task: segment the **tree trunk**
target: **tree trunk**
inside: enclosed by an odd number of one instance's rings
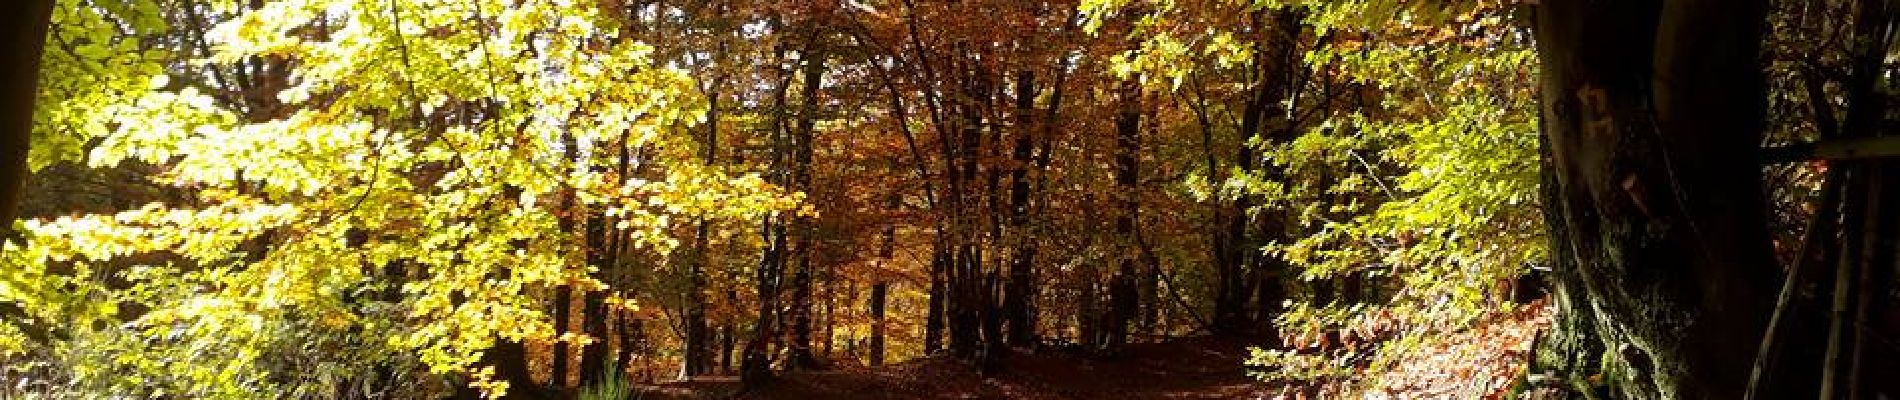
[[[1035,344],[1036,326],[1029,308],[1033,292],[1033,270],[1037,250],[1035,238],[1029,227],[1029,210],[1030,188],[1028,173],[1033,164],[1031,158],[1034,148],[1035,117],[1034,119],[1035,80],[1033,71],[1018,72],[1015,91],[1017,135],[1011,154],[1010,195],[1008,212],[1010,235],[1013,239],[1014,248],[1004,289],[1002,312],[1008,336],[1006,342],[1011,345],[1026,347]]]
[[[705,292],[707,268],[711,258],[708,245],[710,232],[708,222],[702,217],[696,229],[693,245],[694,249],[688,279],[685,319],[686,327],[682,344],[684,348],[680,378],[687,379],[706,374],[711,360],[710,354],[709,329],[706,319],[706,297]],[[716,90],[708,94],[709,104],[707,112],[706,133],[703,144],[702,162],[709,166],[717,165],[719,104],[719,96]]]
[[[573,286],[562,284],[554,287],[553,312],[554,335],[558,338],[572,329]],[[549,386],[556,388],[566,388],[569,384],[571,356],[570,345],[565,341],[557,340],[552,344],[550,368],[551,374]],[[580,224],[580,211],[573,188],[565,188],[561,190],[557,213],[557,225],[561,232],[575,232]],[[560,137],[564,160],[569,163],[570,172],[577,171],[581,166],[577,140],[571,132],[563,131]]]
[[[880,366],[884,364],[887,323],[886,311],[889,283],[886,279],[884,270],[896,257],[896,225],[892,224],[886,226],[883,233],[883,240],[878,255],[879,270],[875,272],[868,302],[868,310],[871,320],[868,355],[869,365]],[[891,212],[897,212],[901,204],[900,192],[893,191],[888,197],[886,207]]]
[[[589,291],[583,297],[583,307],[582,311],[583,331],[594,340],[580,347],[580,378],[583,387],[592,385],[604,377],[608,367],[609,355],[607,343],[608,337],[608,320],[610,313],[605,302],[606,291]]]
[[[532,377],[532,372],[527,361],[527,348],[521,342],[502,340],[482,353],[482,364],[496,367],[494,379],[508,384],[506,399],[541,399],[550,397]],[[466,385],[455,388],[455,398],[460,399],[480,399],[484,398],[479,391]]]
[[[569,343],[557,339],[552,343],[550,366],[550,380],[549,385],[558,388],[564,388],[569,385],[571,354]],[[571,331],[573,309],[571,305],[573,299],[571,295],[572,289],[567,286],[559,286],[555,288],[554,313],[553,323],[555,327],[555,337],[559,339],[563,334]]]
[[[753,332],[742,351],[740,377],[743,387],[749,390],[761,387],[773,377],[769,345],[779,334],[775,323],[779,320],[778,307],[782,276],[788,260],[787,215],[768,215],[762,219],[760,234],[765,246],[759,265],[755,270],[755,287],[758,300],[758,307]],[[787,49],[782,45],[776,47],[774,61],[778,84],[774,89],[768,131],[771,153],[771,167],[767,174],[769,182],[787,187],[792,184],[788,157],[792,151],[793,145],[786,124],[786,99],[792,76],[791,72],[784,67]],[[771,30],[777,31],[783,27],[779,19],[774,18],[768,21]]]
[[[609,359],[608,344],[608,326],[611,313],[605,301],[608,293],[603,290],[591,290],[582,294],[581,320],[583,333],[593,340],[580,347],[579,377],[583,387],[592,385],[605,376]],[[608,227],[604,215],[594,215],[583,223],[583,241],[587,262],[603,277],[612,276],[612,258],[608,251]]]
[[[1093,351],[1102,347],[1104,342],[1101,327],[1102,315],[1100,288],[1101,269],[1098,261],[1087,261],[1080,267],[1079,290],[1075,312],[1077,337],[1078,344],[1082,346],[1085,351]]]
[[[823,278],[825,290],[824,301],[824,325],[823,334],[819,339],[822,349],[821,355],[827,360],[832,359],[835,345],[836,327],[836,312],[837,288],[839,284],[836,280],[836,263],[826,263],[826,270]],[[855,283],[846,286],[847,293],[855,290]]]
[[[975,250],[975,246],[971,244],[959,244],[951,263],[954,272],[951,276],[952,297],[947,309],[950,313],[949,330],[949,349],[952,356],[964,360],[974,360],[979,354],[981,339],[981,312],[979,296],[980,267]]]
[[[1162,276],[1158,259],[1154,256],[1153,249],[1149,248],[1144,237],[1136,243],[1139,249],[1136,258],[1139,271],[1137,275],[1139,288],[1136,298],[1140,300],[1140,321],[1138,333],[1151,337],[1160,335],[1162,326],[1162,309],[1166,307],[1167,303],[1160,300],[1160,287]],[[1140,239],[1140,232],[1136,235]]]
[[[869,365],[874,366],[882,366],[885,358],[886,324],[886,318],[885,309],[889,283],[881,280],[872,285],[868,307],[872,320],[869,342]]]
[[[1893,289],[1898,248],[1895,238],[1900,235],[1900,211],[1888,207],[1900,194],[1900,167],[1889,158],[1838,163],[1834,166],[1865,177],[1862,187],[1853,188],[1866,194],[1852,198],[1843,207],[1845,215],[1866,225],[1857,231],[1849,231],[1842,235],[1844,243],[1859,242],[1862,248],[1850,279],[1852,287],[1836,287],[1837,295],[1852,294],[1851,304],[1842,304],[1852,309],[1851,314],[1834,315],[1835,326],[1852,328],[1829,331],[1828,355],[1824,359],[1820,398],[1833,398],[1842,394],[1851,399],[1894,397],[1900,390],[1900,381],[1882,378],[1895,376],[1900,350],[1887,339],[1900,332],[1900,318],[1888,311],[1896,299]],[[1895,135],[1880,129],[1890,111],[1888,96],[1893,85],[1880,77],[1891,69],[1885,66],[1898,24],[1894,2],[1880,0],[1856,1],[1851,76],[1844,84],[1848,104],[1843,135],[1852,138]]]
[[[701,222],[697,232],[699,236],[695,240],[697,250],[689,274],[685,318],[686,326],[682,343],[683,351],[680,379],[689,379],[706,374],[711,360],[710,354],[709,331],[705,311],[705,297],[703,292],[705,285],[705,260],[707,256],[705,244],[707,231],[706,222]]]
[[[718,356],[719,358],[719,370],[723,373],[730,373],[734,372],[732,358],[736,345],[736,330],[731,323],[726,323],[721,326],[719,336],[720,348]]]
[[[41,58],[50,23],[53,0],[26,0],[17,3],[13,11],[0,18],[0,25],[8,37],[0,39],[10,43],[0,75],[4,82],[0,91],[0,241],[12,240],[15,236],[12,227],[30,170],[28,160]],[[12,325],[30,339],[42,345],[48,345],[58,333],[49,327],[24,321],[31,320],[20,305],[9,302],[0,302],[0,320]]]
[[[942,244],[945,235],[939,232],[930,267],[930,286],[928,296],[928,307],[925,325],[924,354],[933,354],[943,349],[943,333],[946,323],[947,290],[948,256]]]
[[[812,275],[810,271],[810,251],[803,247],[811,244],[807,239],[800,239],[802,243],[793,247],[796,254],[792,286],[792,301],[788,323],[790,338],[789,346],[791,353],[787,367],[791,369],[807,369],[820,367],[812,348]]]
[[[949,274],[945,277],[950,300],[946,304],[950,353],[958,359],[973,360],[980,354],[982,313],[985,307],[982,300],[983,263],[980,257],[981,223],[980,207],[983,200],[977,188],[985,120],[983,112],[990,98],[986,71],[964,65],[958,73],[964,91],[955,104],[957,127],[941,130],[948,137],[942,144],[949,173],[948,209],[949,233]],[[958,43],[958,52],[967,55],[967,44]]]
[[[619,341],[616,352],[611,365],[625,374],[632,369],[631,365],[633,361],[641,351],[645,343],[644,336],[644,321],[633,315],[627,310],[622,310],[614,313],[617,335]]]
[[[813,296],[813,274],[811,262],[815,230],[812,217],[797,216],[792,218],[795,224],[791,260],[795,265],[792,288],[792,301],[790,313],[791,353],[789,368],[817,368],[820,364],[811,349]],[[808,194],[814,189],[811,171],[813,158],[813,142],[815,125],[818,119],[818,97],[825,68],[825,53],[812,42],[801,55],[802,93],[798,124],[794,141],[794,153],[793,176],[795,187]]]
[[[1256,218],[1252,210],[1257,200],[1253,196],[1241,195],[1217,215],[1225,225],[1214,231],[1214,247],[1217,277],[1213,331],[1223,334],[1244,334],[1270,322],[1284,295],[1277,283],[1281,262],[1260,253],[1260,246],[1273,241],[1287,242],[1283,226],[1277,222],[1280,217],[1275,210],[1267,210]],[[1254,58],[1249,97],[1244,104],[1238,129],[1239,143],[1234,160],[1235,170],[1244,174],[1277,174],[1273,170],[1263,168],[1260,154],[1252,144],[1280,137],[1294,131],[1282,102],[1294,90],[1292,79],[1302,26],[1303,16],[1296,10],[1259,10],[1250,15],[1249,19],[1258,33],[1253,42]],[[1258,299],[1251,306],[1249,299]]]
[[[1002,275],[998,271],[992,270],[981,272],[981,293],[979,299],[982,308],[979,309],[980,327],[983,339],[978,357],[979,372],[986,374],[997,372],[1010,351],[1003,333],[1004,318],[998,303]]]
[[[53,0],[26,0],[17,4],[0,23],[8,32],[7,41],[10,45],[0,78],[5,80],[5,92],[0,94],[0,241],[10,237],[13,223],[29,172],[28,158],[39,78],[41,56],[48,33]]]
[[[755,282],[758,295],[758,312],[756,316],[753,335],[749,338],[743,350],[740,371],[742,385],[751,388],[759,387],[772,378],[771,363],[767,346],[772,337],[776,335],[774,324],[776,317],[778,290],[777,282],[784,265],[783,252],[786,241],[782,224],[768,216],[762,229],[767,246],[755,275]]]
[[[1740,398],[1773,298],[1776,268],[1767,231],[1757,151],[1761,141],[1765,94],[1758,54],[1765,1],[1690,0],[1630,3],[1597,3],[1573,0],[1547,0],[1537,15],[1537,43],[1542,63],[1543,127],[1548,143],[1546,206],[1553,247],[1554,281],[1562,320],[1549,343],[1572,355],[1601,350],[1602,357],[1579,356],[1555,366],[1576,378],[1599,368],[1608,390],[1632,398]]]
[[[1109,305],[1106,320],[1106,340],[1100,351],[1107,355],[1115,355],[1126,341],[1131,323],[1136,317],[1140,307],[1137,270],[1138,256],[1137,245],[1141,240],[1136,235],[1135,226],[1139,219],[1139,208],[1140,108],[1140,89],[1136,77],[1123,82],[1119,95],[1120,109],[1115,118],[1116,141],[1114,174],[1117,188],[1115,197],[1120,207],[1115,224],[1118,254],[1116,271],[1110,282]]]

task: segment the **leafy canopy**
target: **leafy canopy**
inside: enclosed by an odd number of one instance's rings
[[[595,7],[562,0],[287,0],[268,3],[62,0],[46,65],[33,157],[35,169],[66,159],[104,168],[129,162],[160,166],[157,182],[189,196],[180,204],[155,203],[123,212],[27,221],[25,243],[7,243],[0,295],[68,335],[47,350],[68,361],[70,378],[104,392],[195,397],[251,397],[258,390],[296,396],[322,395],[365,367],[387,362],[418,362],[433,373],[465,372],[492,395],[508,390],[479,360],[493,342],[556,340],[535,292],[564,284],[591,291],[605,288],[584,262],[576,233],[560,229],[560,198],[572,194],[576,207],[604,208],[644,246],[662,254],[677,243],[665,231],[674,215],[745,219],[791,210],[801,199],[754,176],[733,176],[692,163],[677,128],[695,123],[706,105],[684,73],[649,60],[650,46],[623,38],[620,22]],[[621,148],[640,149],[638,163],[664,179],[649,181],[608,169]],[[274,85],[256,70],[283,69]]]

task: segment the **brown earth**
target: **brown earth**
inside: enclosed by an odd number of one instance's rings
[[[879,368],[840,365],[824,371],[804,371],[785,374],[768,386],[751,393],[737,393],[738,383],[730,377],[711,377],[689,382],[673,382],[643,387],[644,399],[1051,399],[1249,399],[1277,397],[1269,387],[1248,376],[1243,366],[1247,344],[1236,340],[1199,338],[1131,345],[1118,357],[1104,360],[1061,352],[1013,353],[999,371],[984,377],[972,365],[942,357],[931,357]]]
[[[1399,357],[1396,367],[1360,384],[1371,383],[1348,394],[1337,393],[1338,385],[1301,385],[1297,390],[1265,384],[1247,375],[1244,365],[1249,343],[1233,339],[1195,338],[1130,345],[1118,358],[1101,359],[1065,352],[1018,352],[1009,356],[999,371],[985,376],[970,364],[943,357],[930,357],[878,368],[842,364],[826,370],[787,373],[755,392],[740,393],[737,380],[728,376],[642,386],[639,399],[1073,399],[1275,399],[1342,398],[1398,399],[1506,398],[1513,381],[1523,373],[1525,358],[1537,333],[1549,327],[1552,311],[1543,300],[1470,328],[1429,339],[1418,348]]]

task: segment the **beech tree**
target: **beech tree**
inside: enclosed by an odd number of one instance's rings
[[[2,150],[0,154],[0,198],[0,224],[8,225],[0,228],[0,234],[12,236],[12,224],[27,174],[28,150],[31,144],[32,119],[39,78],[39,56],[43,48],[51,14],[52,1],[30,1],[19,4],[19,8],[9,14],[7,40],[11,48],[3,75],[9,88],[0,104],[4,106],[4,111],[0,111],[0,124],[4,124],[0,136]]]
[[[1548,2],[1537,12],[1539,53],[1543,63],[1544,129],[1548,139],[1546,192],[1555,268],[1554,289],[1566,319],[1555,340],[1570,343],[1580,363],[1602,359],[1620,372],[1610,386],[1625,396],[1657,395],[1672,398],[1736,398],[1746,386],[1753,350],[1770,310],[1776,265],[1767,234],[1758,155],[1766,95],[1758,55],[1765,2],[1670,1],[1659,4],[1589,5],[1579,2]]]

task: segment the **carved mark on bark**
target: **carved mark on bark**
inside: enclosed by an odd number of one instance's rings
[[[1583,112],[1579,119],[1582,120],[1582,129],[1585,140],[1608,140],[1616,137],[1616,121],[1612,115],[1609,97],[1606,90],[1594,84],[1586,83],[1577,89],[1575,93]],[[1638,211],[1647,216],[1653,217],[1652,209],[1647,205],[1647,191],[1639,175],[1633,172],[1624,175],[1618,184]]]
[[[1614,120],[1611,116],[1607,92],[1593,84],[1586,83],[1577,90],[1576,94],[1583,109],[1583,130],[1587,138],[1600,138],[1614,134]]]
[[[1655,217],[1646,203],[1647,190],[1642,184],[1638,174],[1632,172],[1627,174],[1621,182],[1621,186],[1637,209],[1646,216]]]

